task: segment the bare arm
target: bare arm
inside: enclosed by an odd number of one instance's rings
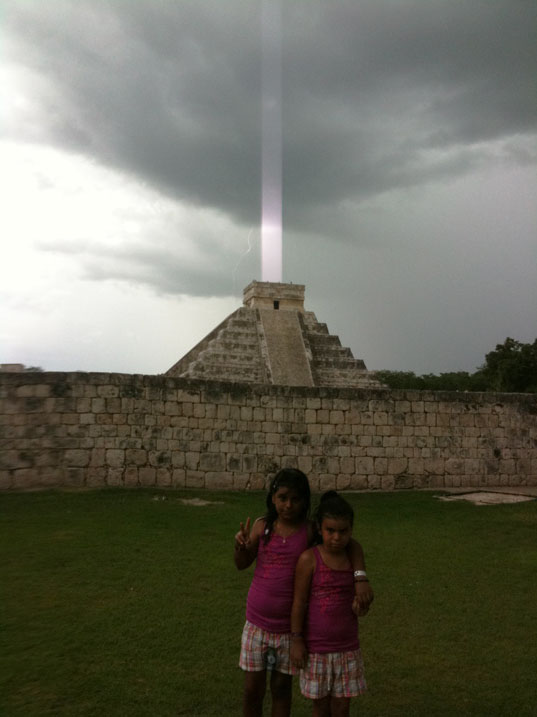
[[[353,604],[353,610],[359,615],[365,615],[369,609],[374,597],[373,591],[366,575],[355,576],[355,598]],[[348,555],[353,567],[353,571],[360,571],[365,573],[365,559],[362,547],[356,540],[351,539],[348,548]]]
[[[304,667],[306,663],[308,654],[303,637],[304,622],[309,598],[312,577],[315,569],[315,559],[311,549],[304,552],[299,558],[295,571],[294,596],[291,617],[291,643],[290,656],[292,664],[296,667]]]
[[[264,522],[261,518],[256,520],[250,531],[250,518],[248,517],[246,523],[240,523],[240,528],[235,536],[234,551],[234,561],[237,569],[242,570],[247,568],[253,563],[257,556],[259,541],[264,528]]]

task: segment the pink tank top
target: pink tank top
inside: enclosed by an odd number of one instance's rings
[[[297,532],[284,539],[273,532],[268,542],[264,543],[264,535],[260,539],[256,565],[247,600],[246,619],[253,624],[269,632],[278,633],[290,633],[290,617],[293,599],[295,567],[299,556],[308,546],[308,526],[305,522]]]
[[[352,567],[346,570],[335,570],[327,566],[323,561],[318,548],[313,548],[316,561],[316,568],[312,579],[305,637],[306,644],[309,652],[314,653],[325,653],[351,651],[359,648],[357,616],[352,612],[352,605],[354,597],[354,580]]]

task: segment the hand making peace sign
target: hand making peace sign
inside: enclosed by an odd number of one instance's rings
[[[239,550],[244,550],[249,547],[250,539],[250,517],[248,517],[245,524],[241,522],[239,532],[235,536],[235,548]]]

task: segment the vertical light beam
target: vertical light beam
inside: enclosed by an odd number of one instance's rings
[[[262,216],[261,249],[262,281],[282,282],[282,74],[281,51],[281,0],[262,0],[262,150],[261,154],[262,166]]]

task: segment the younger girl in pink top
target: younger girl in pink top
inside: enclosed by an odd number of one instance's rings
[[[291,663],[297,667],[301,667],[300,680],[302,694],[313,700],[313,717],[348,717],[350,710],[350,698],[358,695],[366,690],[362,658],[358,636],[358,623],[353,607],[355,580],[367,582],[365,570],[354,571],[348,556],[347,547],[351,539],[354,514],[351,506],[333,490],[322,496],[316,515],[321,544],[304,552],[297,562],[291,622]]]

